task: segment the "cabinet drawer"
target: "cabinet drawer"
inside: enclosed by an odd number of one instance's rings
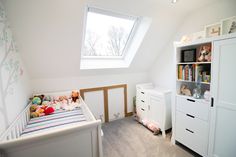
[[[176,126],[180,126],[184,128],[188,129],[194,132],[194,134],[198,135],[202,140],[207,139],[208,133],[208,124],[207,122],[202,120],[195,117],[193,118],[191,115],[182,113],[177,111],[176,114]]]
[[[184,145],[189,148],[201,155],[204,156],[208,155],[207,154],[207,143],[204,143],[201,139],[200,141],[200,137],[199,139],[198,136],[188,131],[184,128],[178,127],[176,127],[176,140]]]
[[[202,155],[206,155],[207,154],[208,138],[208,123],[197,118],[192,118],[185,114],[180,112],[176,112],[176,140],[193,150],[198,153]]]
[[[137,109],[137,113],[138,117],[142,120],[145,119],[146,115],[146,109],[142,107],[138,107]]]
[[[187,114],[189,114],[200,119],[205,120],[207,121],[209,116],[209,109],[210,103],[204,102],[198,100],[194,100],[182,97],[177,97],[176,100],[176,109],[179,111],[181,111]]]
[[[145,100],[146,95],[145,97],[145,91],[143,90],[137,90],[137,98],[141,100]]]

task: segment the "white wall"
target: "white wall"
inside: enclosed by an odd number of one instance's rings
[[[223,0],[219,1],[216,1],[216,3],[202,8],[190,14],[189,15],[188,17],[183,20],[184,21],[181,25],[177,31],[175,36],[169,42],[157,58],[155,62],[152,66],[150,70],[150,77],[151,79],[155,84],[167,87],[171,89],[174,87],[175,68],[174,61],[174,50],[173,43],[174,41],[178,41],[180,40],[182,35],[189,34],[203,30],[205,25],[208,25],[219,21],[222,19],[236,15],[236,1],[234,0]]]
[[[79,89],[86,88],[90,88],[106,86],[114,85],[119,84],[127,84],[128,88],[128,112],[132,112],[132,107],[133,101],[132,103],[133,98],[136,94],[135,91],[136,93],[135,85],[139,83],[149,82],[148,81],[147,73],[135,73],[133,74],[127,74],[107,75],[106,75],[84,76],[71,78],[65,78],[45,79],[35,79],[31,81],[32,89],[34,93],[47,92],[55,91],[68,90]]]
[[[1,26],[0,33],[0,136],[2,133],[23,109],[26,105],[29,97],[30,91],[29,83],[30,83],[28,75],[26,70],[21,60],[20,55],[16,49],[15,44],[12,37],[11,31],[7,23],[5,15],[5,11],[3,6],[0,2],[0,28]]]

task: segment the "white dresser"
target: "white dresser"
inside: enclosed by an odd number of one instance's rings
[[[175,115],[176,121],[175,119],[176,125],[176,135],[175,139],[179,142],[182,143],[187,146],[191,149],[204,156],[208,155],[207,154],[208,141],[209,133],[209,117],[210,103],[203,100],[184,97],[185,96],[177,96],[176,99],[176,117]]]
[[[171,94],[170,90],[164,89],[160,87],[156,87],[151,83],[147,83],[145,84],[140,84],[136,85],[136,98],[137,114],[141,120],[145,120],[159,126],[162,132],[163,137],[165,137],[165,131],[171,128],[172,127],[171,122]]]

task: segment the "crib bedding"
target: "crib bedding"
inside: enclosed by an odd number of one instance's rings
[[[38,133],[41,133],[49,130],[63,128],[67,126],[75,125],[77,123],[85,122],[87,121],[85,116],[83,113],[82,109],[80,107],[71,111],[59,110],[56,111],[51,115],[40,117],[34,118],[30,120],[25,128],[22,133],[21,136],[26,136]]]

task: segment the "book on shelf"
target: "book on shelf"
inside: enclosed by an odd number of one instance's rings
[[[178,80],[194,81],[195,81],[195,66],[194,64],[192,65],[178,65],[178,71],[177,69],[178,75]]]

